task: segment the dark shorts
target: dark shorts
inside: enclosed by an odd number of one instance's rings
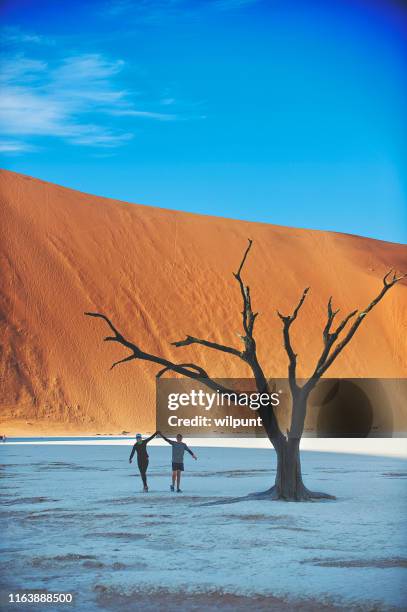
[[[184,471],[184,465],[185,464],[181,463],[172,462],[172,470],[175,471],[179,470],[180,471]]]

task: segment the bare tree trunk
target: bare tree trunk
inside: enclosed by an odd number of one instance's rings
[[[269,498],[273,500],[298,501],[302,501],[310,499],[315,496],[304,485],[302,477],[299,447],[301,441],[297,438],[289,438],[282,441],[275,447],[277,458],[277,465],[275,481],[274,485],[270,489],[254,495],[254,497],[263,498]],[[331,498],[331,496],[318,494],[318,497],[324,497]]]
[[[272,494],[275,499],[293,500],[298,501],[304,499],[304,486],[301,471],[300,455],[299,453],[300,439],[296,438],[288,438],[277,452],[277,472],[274,487],[272,487]]]
[[[304,496],[306,490],[302,478],[300,456],[300,442],[304,427],[305,418],[308,395],[303,389],[294,388],[292,391],[292,409],[291,426],[286,438],[277,453],[277,471],[273,494],[278,499],[292,500],[299,501],[306,498]]]
[[[325,493],[310,491],[303,482],[300,457],[300,439],[289,437],[277,452],[277,472],[274,486],[270,489],[268,493],[272,499],[279,499],[287,501],[304,501],[314,499],[335,499],[335,497]]]
[[[306,410],[309,393],[309,389],[297,389],[292,396],[292,417],[291,430],[287,433],[287,437],[281,436],[276,439],[273,429],[269,427],[267,421],[263,419],[263,425],[270,440],[276,452],[277,460],[276,476],[274,485],[269,489],[253,496],[263,498],[268,498],[273,500],[298,501],[304,501],[314,499],[336,499],[332,496],[324,493],[309,491],[303,482],[300,457],[300,443],[304,426]]]

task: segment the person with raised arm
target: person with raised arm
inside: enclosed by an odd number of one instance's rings
[[[167,438],[159,431],[156,433],[160,434],[165,441],[172,446],[172,483],[170,487],[171,492],[175,490],[175,482],[177,486],[176,492],[181,493],[180,485],[181,477],[181,472],[184,471],[184,452],[186,451],[197,461],[197,456],[193,452],[182,440],[183,436],[181,434],[177,434],[176,441]]]
[[[138,466],[142,480],[143,484],[143,488],[144,492],[148,492],[147,475],[146,474],[149,462],[149,456],[147,452],[147,444],[156,436],[158,432],[157,431],[149,437],[143,440],[141,435],[139,432],[136,436],[136,441],[132,449],[129,459],[129,463],[132,463],[132,460],[135,453],[137,453],[137,460]]]

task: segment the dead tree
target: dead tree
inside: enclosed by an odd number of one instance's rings
[[[291,343],[290,330],[307,296],[309,288],[305,289],[291,316],[278,313],[283,325],[284,346],[289,359],[288,372],[289,385],[292,399],[290,428],[285,435],[281,430],[273,406],[259,407],[258,412],[267,435],[276,452],[277,458],[277,466],[275,483],[269,490],[253,495],[275,500],[300,501],[325,498],[334,499],[330,494],[309,491],[305,486],[302,479],[299,448],[304,426],[309,395],[320,379],[350,341],[366,316],[379,302],[389,289],[407,275],[398,276],[392,270],[384,276],[382,289],[375,299],[361,312],[354,310],[345,317],[333,331],[333,321],[340,310],[332,310],[332,298],[329,299],[327,309],[327,321],[323,331],[323,349],[312,376],[300,387],[298,383],[296,373],[297,357]],[[257,357],[256,343],[253,331],[257,313],[252,310],[251,296],[249,286],[245,284],[242,278],[242,271],[253,242],[250,240],[238,269],[234,276],[239,286],[243,304],[242,317],[243,333],[240,337],[244,346],[240,349],[188,335],[182,340],[171,343],[176,347],[183,347],[195,344],[231,355],[242,360],[251,369],[258,393],[271,393],[272,390]],[[101,318],[106,322],[113,334],[103,339],[108,342],[117,342],[129,350],[131,354],[112,364],[111,369],[122,363],[134,360],[143,360],[161,366],[157,378],[170,371],[197,380],[216,391],[232,393],[236,391],[222,387],[201,367],[193,363],[176,363],[156,355],[144,351],[136,344],[126,339],[105,314],[93,312],[85,312],[87,316]],[[343,339],[337,342],[338,338],[353,318],[352,323]]]
[[[383,286],[380,292],[363,311],[354,310],[345,316],[334,330],[333,327],[334,320],[340,310],[332,310],[332,297],[329,298],[327,306],[327,321],[322,333],[323,339],[323,349],[312,374],[302,387],[298,385],[296,373],[297,355],[293,349],[290,336],[290,329],[298,314],[309,292],[309,288],[305,289],[296,307],[291,315],[283,315],[278,313],[283,325],[283,332],[284,346],[289,359],[288,374],[289,383],[292,399],[291,422],[284,450],[278,462],[281,466],[277,471],[276,484],[268,493],[279,498],[304,500],[317,497],[325,497],[325,495],[312,493],[303,485],[299,455],[299,445],[303,433],[309,395],[320,379],[351,340],[368,313],[380,302],[390,288],[406,276],[406,274],[399,276],[392,269],[383,277]],[[339,342],[339,337],[353,318],[353,322],[343,337]]]

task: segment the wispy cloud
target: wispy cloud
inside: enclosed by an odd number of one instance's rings
[[[178,116],[174,114],[153,112],[151,111],[140,111],[132,109],[115,109],[111,111],[111,115],[117,116],[138,117],[155,119],[163,121],[170,121],[174,120],[178,118]]]
[[[0,129],[4,135],[20,138],[46,136],[59,138],[76,145],[101,147],[117,147],[129,141],[133,136],[133,131],[127,124],[124,129],[117,125],[117,118],[122,117],[158,120],[174,120],[176,115],[136,108],[130,93],[117,84],[116,78],[126,65],[120,60],[110,60],[99,54],[83,54],[63,58],[56,63],[34,59],[21,55],[10,56],[3,60],[0,78],[2,93],[0,101]],[[21,151],[27,150],[22,142],[8,140],[5,146],[13,147],[16,153],[19,145]]]
[[[0,153],[16,153],[32,151],[34,150],[34,147],[24,142],[11,140],[0,140]]]
[[[38,45],[54,45],[55,43],[54,39],[46,36],[28,32],[21,30],[21,28],[14,26],[4,26],[0,31],[0,40],[3,45],[29,44]]]

